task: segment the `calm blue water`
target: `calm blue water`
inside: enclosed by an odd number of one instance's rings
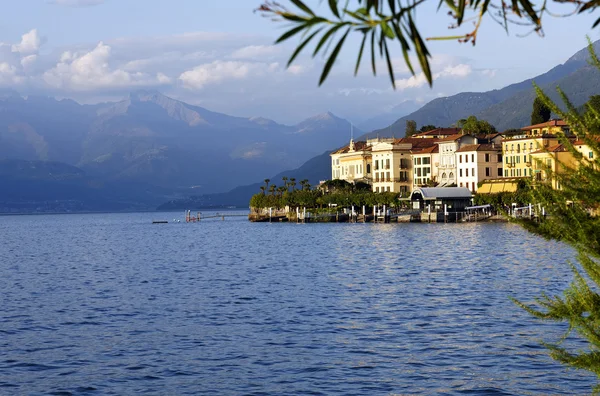
[[[414,394],[588,394],[594,377],[556,365],[539,345],[539,340],[555,341],[565,327],[534,320],[507,300],[510,295],[528,301],[543,291],[560,292],[571,278],[566,262],[574,253],[561,245],[529,235],[517,226],[504,224],[251,224],[244,219],[210,220],[197,224],[150,225],[153,219],[183,218],[181,214],[139,214],[22,216],[0,217],[0,394],[8,394],[257,394],[338,394],[361,395]]]

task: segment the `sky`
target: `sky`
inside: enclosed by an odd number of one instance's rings
[[[4,0],[0,9],[0,87],[14,89],[24,95],[46,95],[89,103],[121,100],[130,92],[142,89],[157,90],[171,97],[215,111],[244,117],[263,116],[288,125],[327,110],[356,123],[384,112],[405,101],[424,103],[435,98],[465,91],[483,91],[499,88],[540,74],[563,62],[586,45],[586,34],[594,40],[600,39],[600,31],[591,29],[595,15],[582,15],[566,18],[547,18],[544,37],[534,34],[522,37],[528,30],[515,28],[508,34],[489,18],[484,21],[475,46],[454,41],[428,41],[435,81],[432,89],[427,85],[422,75],[411,76],[398,51],[392,50],[397,89],[393,91],[382,61],[377,78],[372,76],[367,58],[356,78],[353,72],[360,37],[354,36],[348,41],[327,81],[318,88],[318,79],[325,60],[319,56],[312,58],[308,50],[288,69],[285,64],[299,40],[292,39],[289,43],[274,45],[274,41],[285,30],[286,25],[274,22],[252,11],[261,4],[260,0]],[[443,10],[436,12],[438,1],[429,0],[419,9],[416,21],[425,37],[453,35],[458,32],[448,29],[450,20]],[[307,0],[307,4],[325,10],[328,2]],[[289,0],[278,0],[289,6]]]

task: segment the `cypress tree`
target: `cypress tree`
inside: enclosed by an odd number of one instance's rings
[[[533,103],[533,107],[531,117],[531,125],[534,125],[546,122],[546,121],[550,120],[551,112],[550,108],[540,97],[536,97]]]

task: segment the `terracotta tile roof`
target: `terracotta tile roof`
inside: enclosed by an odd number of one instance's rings
[[[459,128],[439,128],[425,132],[423,132],[413,135],[413,137],[439,136],[447,136],[456,134],[460,133],[461,129]]]
[[[421,154],[425,154],[438,153],[439,151],[439,145],[435,145],[430,147],[419,149],[417,149],[413,151],[412,150],[412,154],[420,155]]]
[[[466,145],[460,148],[457,152],[461,152],[482,151],[488,151],[501,152],[502,148],[500,144],[495,145],[489,144],[473,144],[469,145]]]
[[[552,127],[556,126],[563,127],[567,127],[569,126],[565,121],[558,119],[554,120],[551,120],[543,123],[527,126],[520,129],[523,130],[528,130],[547,127]]]
[[[455,135],[451,135],[444,138],[439,139],[439,142],[447,142],[459,140],[462,137],[466,135],[460,134],[453,134]]]
[[[408,138],[401,138],[394,142],[394,144],[411,144],[412,149],[418,149],[430,147],[435,146],[437,142],[441,140],[437,138],[429,138],[427,139],[410,137]]]
[[[354,146],[355,151],[371,151],[371,146],[367,146],[367,142],[365,141],[358,141],[354,143],[355,148]],[[348,153],[350,149],[350,145],[349,144],[331,153],[332,154],[339,154]]]

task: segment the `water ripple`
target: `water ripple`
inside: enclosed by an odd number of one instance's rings
[[[405,224],[391,225],[353,224],[250,224],[244,220],[206,221],[199,224],[169,224],[158,227],[149,224],[158,214],[121,214],[115,215],[26,216],[0,217],[0,272],[0,393],[13,394],[228,394],[251,395],[294,394],[318,395],[415,394],[476,395],[587,394],[595,378],[583,372],[569,371],[551,360],[539,342],[557,340],[565,326],[536,321],[510,303],[509,296],[529,301],[542,292],[559,293],[571,281],[567,261],[575,255],[562,245],[537,238],[510,224]]]

